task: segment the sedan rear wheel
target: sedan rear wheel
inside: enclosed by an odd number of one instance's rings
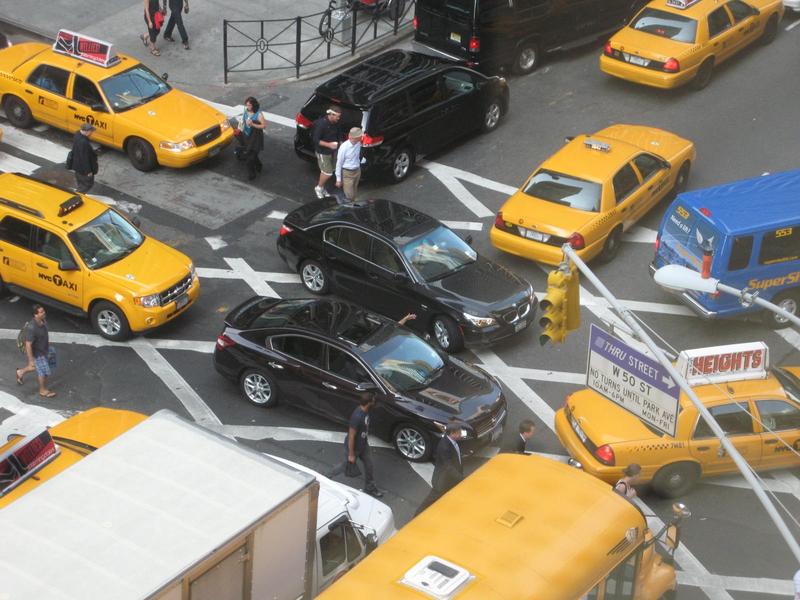
[[[396,428],[393,434],[393,442],[398,452],[406,459],[412,462],[422,462],[429,459],[432,449],[432,445],[428,434],[418,427],[410,424],[402,424]]]
[[[301,266],[301,280],[305,288],[310,292],[317,295],[323,295],[327,293],[329,288],[329,283],[327,274],[324,268],[317,261],[311,260],[307,260]]]
[[[708,86],[712,78],[714,66],[714,60],[712,58],[706,60],[699,68],[691,84],[694,90],[698,91],[703,89]]]
[[[250,402],[255,405],[268,408],[277,405],[277,389],[271,376],[265,372],[257,369],[249,369],[243,373],[240,379],[240,386],[243,396]]]
[[[484,116],[482,128],[484,132],[490,132],[496,129],[500,122],[502,115],[502,106],[499,98],[495,98],[488,104],[484,112]]]

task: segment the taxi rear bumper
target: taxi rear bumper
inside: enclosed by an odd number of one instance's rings
[[[552,245],[527,239],[492,226],[490,233],[490,239],[493,246],[505,252],[542,263],[550,265],[559,265],[563,259],[563,253],[560,246]],[[576,252],[581,259],[587,262],[596,256],[602,249],[602,240]]]
[[[555,412],[555,432],[559,440],[572,458],[581,464],[582,469],[587,473],[595,477],[612,484],[619,480],[623,475],[623,468],[616,466],[606,466],[599,462],[588,450],[574,432],[567,419],[563,408]]]
[[[696,68],[689,69],[675,73],[668,73],[630,64],[620,60],[601,55],[599,61],[600,70],[609,75],[644,85],[664,89],[670,89],[682,86],[690,82],[696,74]]]

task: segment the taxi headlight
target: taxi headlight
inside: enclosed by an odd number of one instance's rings
[[[231,128],[231,124],[227,118],[220,123],[220,128],[221,132],[223,132]]]
[[[189,266],[190,274],[192,280],[193,280],[198,277],[197,276],[196,270],[194,264],[190,262]]]
[[[463,315],[467,322],[474,326],[479,328],[483,328],[491,326],[496,324],[496,320],[491,317],[481,317],[477,316],[464,312]]]
[[[151,294],[151,295],[135,297],[134,300],[135,304],[139,305],[143,307],[148,308],[158,307],[161,305],[160,298],[160,294]]]
[[[173,152],[181,152],[195,148],[195,144],[193,140],[190,139],[179,142],[174,142],[164,141],[160,142],[159,147],[161,149]]]

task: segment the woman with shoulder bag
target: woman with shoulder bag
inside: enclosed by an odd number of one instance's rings
[[[245,108],[239,124],[240,135],[236,135],[239,145],[234,151],[238,159],[245,162],[248,170],[248,180],[253,180],[262,169],[262,164],[258,156],[264,147],[263,132],[266,127],[266,119],[261,111],[258,100],[251,96],[246,99],[244,103]]]
[[[144,45],[149,48],[151,53],[155,56],[160,56],[161,52],[155,45],[156,40],[164,22],[165,12],[160,5],[160,0],[144,0],[144,18],[147,28],[147,33],[139,35]]]

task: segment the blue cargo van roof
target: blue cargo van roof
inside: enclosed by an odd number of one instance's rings
[[[707,218],[715,223],[720,230],[729,233],[744,233],[772,226],[778,227],[794,217],[800,222],[800,169],[777,174],[751,178],[708,188],[681,193],[675,202],[697,210],[705,207],[712,215]]]

